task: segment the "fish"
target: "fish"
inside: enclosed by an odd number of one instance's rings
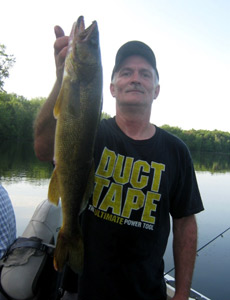
[[[75,273],[81,273],[84,265],[84,246],[79,217],[86,207],[88,200],[92,194],[94,186],[95,171],[94,164],[94,148],[97,130],[100,119],[102,106],[102,68],[98,26],[95,20],[89,27],[85,29],[84,17],[81,15],[73,25],[69,39],[67,53],[65,61],[63,76],[62,85],[53,110],[54,116],[57,120],[55,133],[54,152],[55,167],[51,177],[48,192],[48,200],[57,206],[61,198],[62,216],[62,225],[58,235],[56,246],[54,253],[54,268],[58,271],[62,271],[67,263]]]

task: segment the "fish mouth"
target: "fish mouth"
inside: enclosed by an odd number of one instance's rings
[[[82,32],[86,29],[85,28],[84,17],[82,16],[80,16],[77,21],[77,22],[76,26],[79,31]]]
[[[93,21],[91,25],[87,28],[85,28],[84,16],[80,16],[77,21],[75,30],[78,32],[78,40],[82,42],[85,42],[89,39],[92,44],[98,45],[98,29],[97,22],[95,21]]]

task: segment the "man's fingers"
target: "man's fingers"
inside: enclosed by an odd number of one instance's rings
[[[55,53],[56,55],[60,53],[63,49],[63,48],[67,48],[68,44],[68,39],[70,39],[66,36],[62,36],[62,37],[56,39],[55,44],[54,42],[54,47]]]
[[[58,25],[54,27],[54,30],[56,38],[57,38],[61,37],[65,35],[63,29],[59,26]]]
[[[67,36],[65,36],[63,29],[59,26],[55,26],[54,29],[55,34],[56,38],[54,45],[54,50],[56,66],[56,70],[57,78],[60,82],[62,81],[63,71],[65,59],[67,53],[68,45],[68,41],[69,37]]]

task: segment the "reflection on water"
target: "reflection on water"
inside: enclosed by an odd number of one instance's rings
[[[196,171],[208,171],[212,173],[221,173],[230,172],[230,155],[217,153],[213,153],[195,152],[191,152],[194,164]]]
[[[2,184],[7,190],[13,203],[16,215],[17,229],[17,234],[21,235],[29,221],[37,205],[47,197],[49,181],[52,171],[52,165],[48,163],[42,163],[36,158],[31,144],[16,144],[4,143],[0,148],[0,180]],[[205,207],[205,211],[197,215],[197,219],[199,227],[199,248],[230,226],[229,220],[230,212],[230,191],[229,187],[230,179],[230,156],[226,155],[205,153],[192,153],[194,163],[201,194]],[[221,239],[221,237],[201,251],[198,256],[193,280],[193,287],[213,300],[229,300],[230,290],[229,280],[230,276],[230,230]],[[172,237],[170,236],[168,245],[165,256],[165,270],[167,271],[173,267],[172,251],[171,246]]]
[[[34,153],[33,146],[31,143],[19,143],[5,142],[0,145],[0,179],[3,180],[14,182],[18,181],[19,183],[23,178],[25,181],[29,181],[40,184],[41,180],[50,178],[52,170],[52,165],[48,163],[44,163],[39,161],[36,157]]]
[[[52,164],[40,162],[35,156],[32,143],[15,143],[5,142],[0,145],[0,181],[8,192],[13,204],[16,216],[17,230],[18,235],[22,234],[36,207],[41,201],[47,198],[49,179],[52,172]]]

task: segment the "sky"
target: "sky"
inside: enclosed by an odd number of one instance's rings
[[[154,102],[152,107],[151,122],[159,126],[166,124],[184,129],[197,129],[230,131],[230,19],[230,0],[224,0],[98,0],[61,0],[9,0],[1,2],[0,34],[0,43],[6,45],[6,54],[13,54],[17,61],[10,70],[10,77],[5,80],[4,88],[9,93],[15,93],[28,99],[48,96],[55,81],[55,69],[53,45],[55,40],[54,25],[60,25],[64,30],[66,35],[69,35],[72,25],[80,15],[84,15],[86,28],[96,19],[99,28],[103,70],[103,111],[113,116],[115,115],[115,100],[110,94],[109,86],[116,53],[121,45],[130,40],[139,40],[148,44],[153,50],[156,56],[161,88],[159,96]]]

